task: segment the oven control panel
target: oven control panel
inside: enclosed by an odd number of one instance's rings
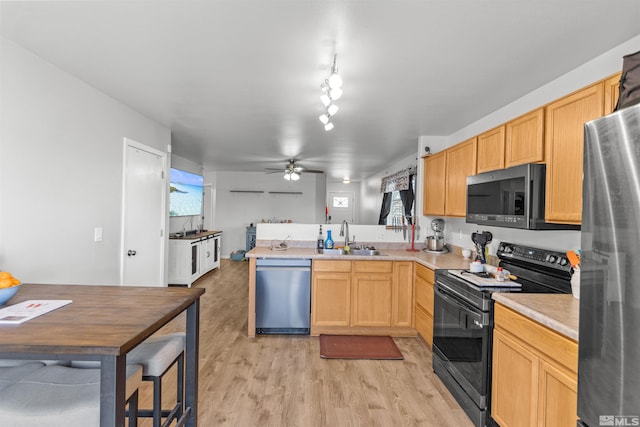
[[[497,251],[497,256],[501,259],[507,259],[520,260],[545,266],[546,267],[558,270],[569,271],[572,269],[565,253],[549,250],[524,246],[505,242],[501,242]]]

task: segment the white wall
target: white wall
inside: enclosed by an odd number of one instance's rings
[[[262,221],[278,221],[291,219],[293,223],[312,223],[317,222],[320,210],[324,218],[324,202],[319,206],[319,200],[324,200],[324,193],[320,199],[316,193],[317,189],[325,186],[317,184],[317,180],[325,180],[324,174],[303,174],[300,180],[295,182],[287,182],[280,173],[268,174],[261,172],[205,172],[205,182],[215,182],[216,199],[215,204],[215,221],[214,228],[223,231],[221,249],[222,257],[228,258],[230,253],[236,250],[246,248],[246,227],[252,223],[256,224]],[[231,190],[246,190],[265,191],[259,194],[247,193],[232,193]],[[268,191],[295,192],[300,192],[303,194],[269,194]]]
[[[0,38],[0,156],[0,269],[8,270],[24,282],[41,283],[118,284],[119,280],[121,244],[123,136],[165,152],[170,142],[170,130],[154,122],[23,49],[11,41]],[[94,227],[103,227],[103,242],[93,242]]]
[[[432,154],[499,125],[566,95],[590,84],[620,71],[622,67],[622,56],[638,51],[640,44],[640,36],[637,36],[600,56],[556,79],[447,137],[435,136],[421,136],[418,146],[418,155],[423,156],[425,146],[430,146]],[[580,231],[531,231],[479,226],[472,224],[466,224],[464,219],[456,218],[445,218],[445,235],[446,241],[458,246],[471,246],[470,234],[475,231],[487,230],[493,232],[494,240],[490,247],[490,252],[495,253],[499,241],[506,241],[562,251],[580,247]],[[423,216],[421,224],[427,231],[426,235],[430,234],[430,223],[433,218]],[[416,205],[420,207],[418,212],[422,212],[422,192],[418,191],[418,201]],[[419,162],[419,183],[423,182],[422,162]]]

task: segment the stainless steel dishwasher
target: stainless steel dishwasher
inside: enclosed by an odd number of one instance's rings
[[[256,334],[310,334],[311,282],[311,260],[307,259],[259,258],[256,262]]]

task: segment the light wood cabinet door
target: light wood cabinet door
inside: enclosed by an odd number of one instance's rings
[[[538,393],[539,408],[537,418],[539,427],[574,427],[577,423],[577,384],[576,375],[557,365],[541,361],[539,372],[539,395]]]
[[[313,262],[312,299],[311,321],[313,326],[350,326],[351,304],[351,261],[318,260]]]
[[[351,326],[364,326],[387,327],[391,326],[392,288],[392,275],[388,274],[376,274],[354,273],[352,283],[352,299],[351,322]]]
[[[584,123],[603,116],[603,83],[601,82],[581,90],[550,104],[546,108],[545,126],[546,124],[545,141],[547,146],[546,155],[546,195],[545,216],[547,222],[577,224],[581,224],[582,197]]]
[[[423,185],[423,215],[444,215],[445,211],[445,183],[446,179],[445,158],[445,150],[423,159],[424,172]]]
[[[492,395],[491,416],[498,422],[501,427],[536,427],[538,391],[538,358],[523,346],[499,330],[494,330],[493,341]]]
[[[392,302],[392,326],[401,326],[412,327],[413,325],[413,272],[413,266],[414,262],[410,261],[396,261],[393,265],[393,279]]]
[[[434,271],[420,264],[415,264],[415,314],[414,323],[417,331],[430,346],[432,346],[433,338],[433,322],[434,300]]]
[[[466,180],[467,176],[476,175],[477,145],[477,138],[474,137],[445,150],[446,154],[445,214],[447,216],[462,217],[466,217]]]
[[[619,84],[621,73],[618,73],[604,80],[604,109],[603,114],[607,115],[613,112],[618,101],[619,95]]]
[[[538,163],[544,161],[544,108],[540,108],[515,119],[506,124],[505,147],[505,167],[507,168],[521,164],[534,163]]]
[[[477,173],[480,173],[505,168],[505,126],[503,125],[483,133],[477,137]]]

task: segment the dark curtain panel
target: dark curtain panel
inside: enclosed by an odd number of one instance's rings
[[[392,192],[387,192],[383,194],[383,196],[382,205],[378,224],[381,225],[386,225],[387,221],[387,218],[390,212],[392,196]]]
[[[411,211],[414,201],[414,195],[412,183],[414,177],[410,176],[408,183],[408,190],[400,190],[400,196],[403,206],[404,214],[407,219],[409,225],[412,224],[412,220],[413,220]]]

